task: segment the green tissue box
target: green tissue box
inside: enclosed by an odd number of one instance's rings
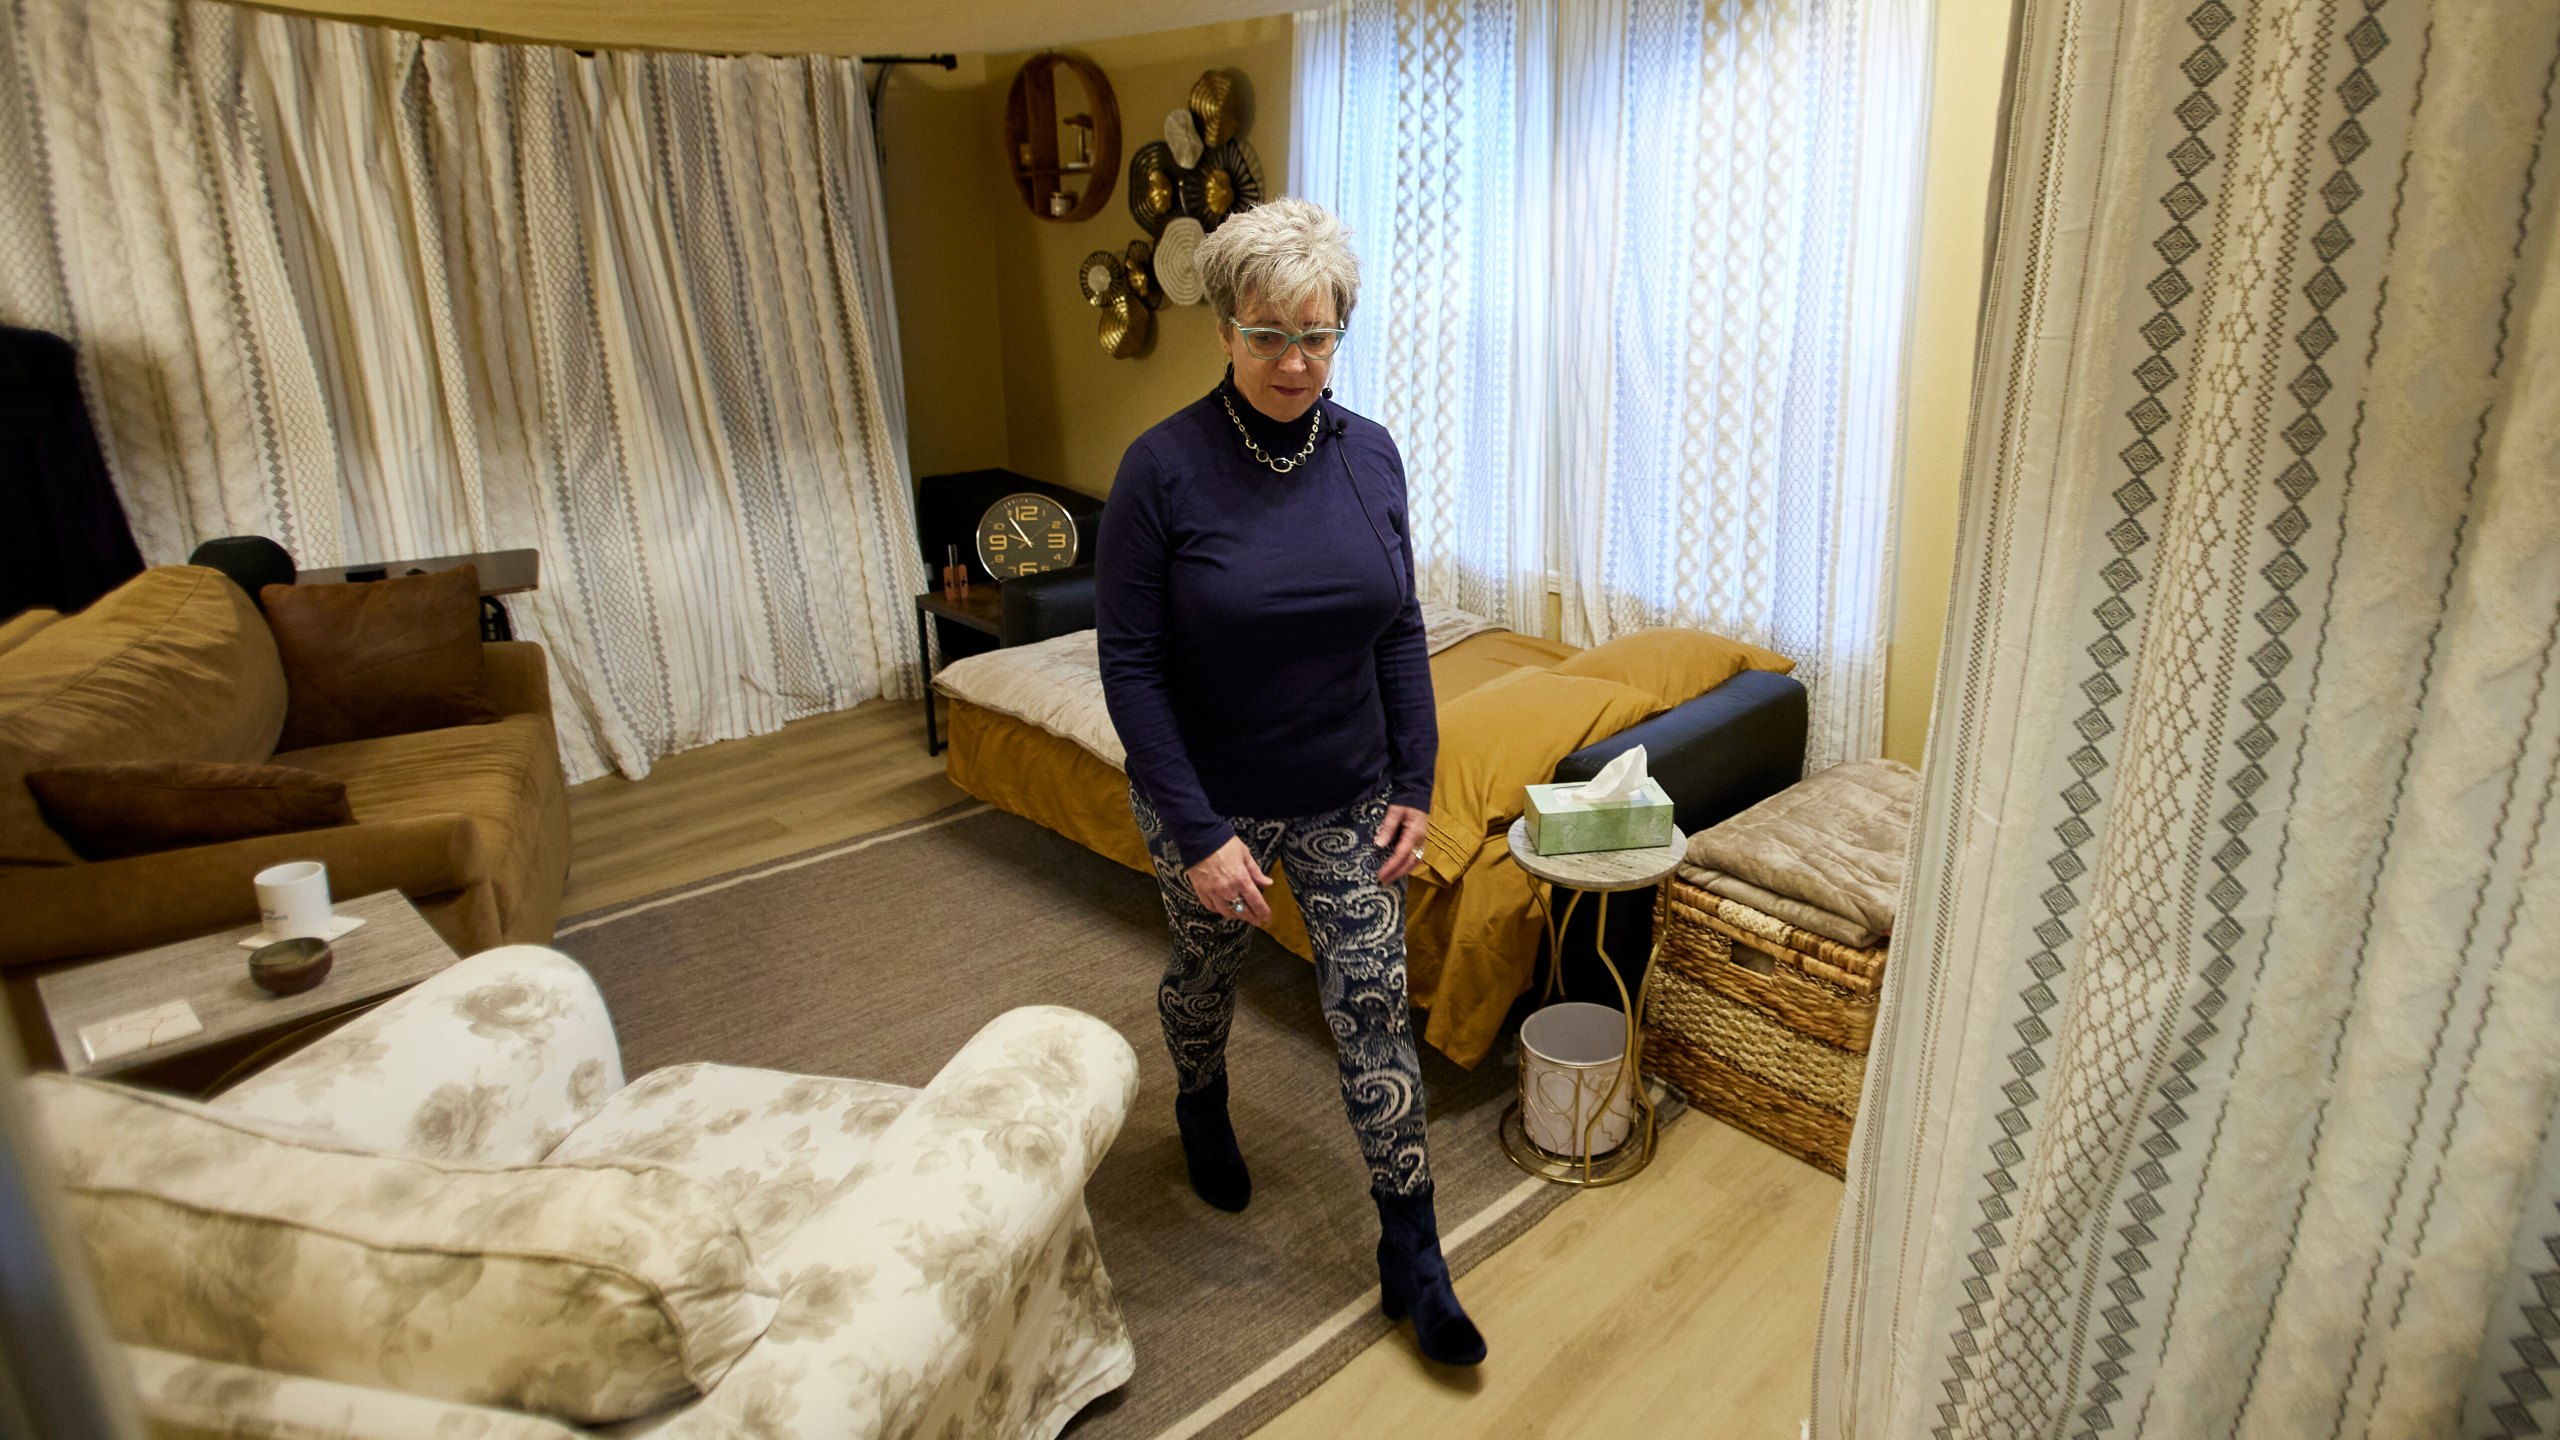
[[[1627,798],[1595,804],[1567,799],[1569,793],[1582,787],[1578,782],[1526,786],[1526,829],[1536,854],[1543,856],[1655,847],[1670,844],[1674,833],[1673,805],[1657,780],[1648,779],[1643,788]]]

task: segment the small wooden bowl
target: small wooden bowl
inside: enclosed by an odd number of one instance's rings
[[[288,996],[306,991],[320,984],[330,972],[335,957],[331,944],[319,938],[304,937],[275,941],[256,950],[248,961],[251,979],[259,988],[277,996]]]

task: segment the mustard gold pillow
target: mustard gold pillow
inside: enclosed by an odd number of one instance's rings
[[[1678,705],[1712,690],[1747,668],[1783,674],[1794,669],[1794,661],[1764,648],[1696,628],[1656,628],[1629,633],[1566,658],[1553,667],[1555,673],[1602,678],[1629,685],[1655,697],[1664,709]]]
[[[37,635],[61,619],[59,613],[50,609],[37,608],[24,611],[0,623],[0,655],[5,653]]]
[[[1438,708],[1439,750],[1423,867],[1443,884],[1455,884],[1487,836],[1505,828],[1524,811],[1526,785],[1551,781],[1556,764],[1577,749],[1616,733],[1668,707],[1649,692],[1609,679],[1525,668],[1450,699]]]

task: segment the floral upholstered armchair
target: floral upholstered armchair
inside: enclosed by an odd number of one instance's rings
[[[155,1432],[278,1437],[562,1437],[609,1425],[615,1434],[675,1437],[1053,1436],[1084,1403],[1126,1381],[1134,1358],[1081,1194],[1135,1093],[1136,1058],[1113,1029],[1070,1009],[1019,1008],[988,1023],[924,1089],[695,1063],[657,1071],[625,1087],[608,1013],[586,972],[556,951],[515,945],[479,955],[204,1105],[51,1074],[26,1083]]]

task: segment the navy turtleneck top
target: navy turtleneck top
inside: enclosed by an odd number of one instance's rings
[[[1438,741],[1427,648],[1415,585],[1401,456],[1384,428],[1327,400],[1296,422],[1272,422],[1235,390],[1232,378],[1144,434],[1124,454],[1096,554],[1098,644],[1107,705],[1127,755],[1127,773],[1159,813],[1186,866],[1206,859],[1235,834],[1224,817],[1293,818],[1340,809],[1384,790],[1391,803],[1428,808]],[[1237,420],[1275,460],[1298,455],[1316,423],[1316,449],[1292,472],[1278,474],[1248,454]]]

